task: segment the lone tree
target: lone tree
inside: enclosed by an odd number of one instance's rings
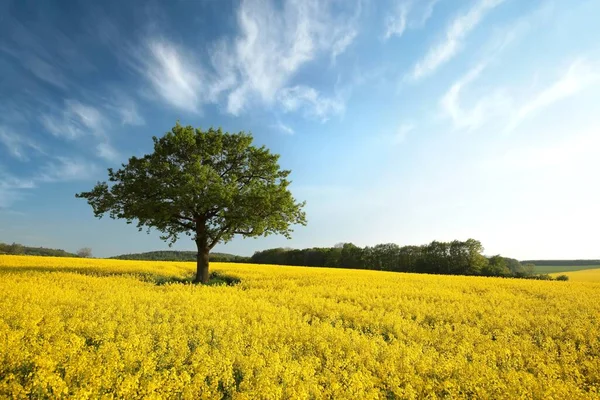
[[[77,251],[77,256],[84,258],[88,258],[92,257],[92,249],[88,247],[84,247],[86,248],[82,248]]]
[[[153,137],[154,152],[140,158],[132,157],[118,171],[108,168],[109,182],[98,182],[91,191],[76,194],[76,198],[85,198],[93,209],[95,216],[100,218],[107,213],[113,218],[125,219],[129,225],[136,219],[139,230],[154,228],[162,233],[161,239],[168,240],[170,246],[183,234],[190,235],[198,246],[196,282],[207,283],[209,275],[209,252],[218,243],[226,243],[238,234],[247,237],[266,236],[270,234],[281,234],[290,239],[291,224],[306,224],[305,214],[302,210],[305,203],[296,202],[288,188],[291,182],[287,180],[290,170],[281,170],[278,164],[279,155],[273,154],[265,147],[252,146],[252,136],[243,132],[232,134],[211,128],[207,131],[177,124],[161,138]]]

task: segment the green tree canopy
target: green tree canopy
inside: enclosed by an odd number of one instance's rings
[[[206,282],[208,278],[209,251],[217,244],[229,241],[236,235],[251,237],[279,234],[289,238],[294,224],[306,224],[305,214],[302,210],[305,203],[296,201],[289,190],[289,170],[282,170],[278,163],[279,155],[272,154],[267,148],[252,146],[252,136],[243,132],[232,134],[211,128],[207,131],[177,124],[161,138],[153,137],[154,152],[143,157],[132,157],[118,170],[108,169],[109,182],[98,182],[91,191],[77,194],[77,198],[85,198],[92,207],[96,218],[108,214],[113,218],[125,219],[129,223],[136,221],[139,229],[154,228],[163,233],[161,238],[172,244],[183,234],[191,236],[196,243],[198,249],[196,282]]]

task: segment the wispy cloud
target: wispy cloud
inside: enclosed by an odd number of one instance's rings
[[[424,8],[422,12],[421,17],[413,23],[415,26],[419,27],[423,27],[426,23],[431,17],[433,13],[435,7],[440,0],[431,0],[427,2],[422,1],[418,3],[423,4],[424,4]]]
[[[289,126],[285,124],[280,121],[276,122],[278,123],[272,125],[272,129],[273,128],[287,135],[294,135],[295,133],[295,131]]]
[[[40,117],[40,121],[47,131],[56,137],[68,140],[80,140],[86,138],[91,138],[97,142],[96,149],[96,156],[112,162],[118,160],[119,154],[110,144],[110,139],[106,132],[111,126],[110,120],[100,108],[74,100],[66,100],[63,109],[57,113],[53,114],[45,114]],[[140,121],[130,121],[132,124]]]
[[[491,35],[489,40],[481,47],[480,62],[455,81],[440,100],[441,109],[443,114],[451,119],[455,129],[473,130],[487,123],[495,117],[501,117],[505,120],[515,113],[515,98],[509,94],[508,89],[503,87],[490,88],[479,85],[476,91],[479,96],[474,102],[470,103],[464,99],[469,96],[465,91],[475,81],[479,79],[485,70],[497,63],[503,52],[516,42],[528,32],[548,14],[548,4],[544,2],[542,6],[510,23],[497,29]]]
[[[324,97],[316,90],[310,87],[297,85],[297,86],[282,89],[279,93],[278,101],[285,112],[303,110],[306,115],[324,121],[328,120],[332,115],[339,115],[343,113],[345,109],[344,103],[340,99]]]
[[[564,74],[557,80],[544,89],[535,94],[530,100],[520,106],[507,128],[507,132],[515,129],[523,120],[556,102],[575,95],[579,92],[591,86],[600,82],[600,68],[594,65],[582,58],[580,58],[571,63]]]
[[[75,100],[66,100],[64,104],[64,109],[57,114],[45,114],[40,117],[40,121],[47,131],[57,137],[72,140],[77,139],[86,135],[102,135],[107,122],[102,113],[96,108],[92,106],[83,104]]]
[[[0,208],[7,208],[12,206],[22,198],[24,191],[32,190],[43,184],[61,182],[77,181],[88,180],[94,177],[99,171],[98,165],[82,158],[76,158],[59,156],[50,158],[46,163],[40,164],[40,168],[35,172],[26,177],[18,177],[7,172],[0,167]]]
[[[487,13],[505,1],[503,0],[479,0],[475,5],[464,14],[459,15],[450,24],[446,32],[443,40],[432,47],[427,53],[423,59],[417,62],[409,76],[413,80],[418,80],[433,73],[439,67],[454,57],[462,48],[464,39],[478,26]]]
[[[135,54],[134,68],[144,76],[161,99],[175,108],[198,114],[206,103],[222,104],[225,111],[233,115],[240,115],[252,105],[259,103],[271,107],[280,96],[279,92],[287,86],[301,67],[321,55],[328,55],[332,63],[353,43],[358,34],[358,23],[361,0],[351,2],[355,7],[339,7],[331,2],[312,0],[301,1],[287,0],[280,5],[271,0],[242,0],[236,12],[238,34],[230,39],[224,37],[208,46],[208,63],[189,56],[194,50],[161,37],[148,39],[145,45],[146,50]]]
[[[109,110],[116,114],[122,125],[138,126],[145,125],[145,120],[140,111],[136,102],[122,91],[114,88],[108,98],[109,103],[107,107]]]
[[[121,154],[108,142],[103,142],[96,146],[98,156],[108,161],[114,162],[119,160],[121,158]]]
[[[80,158],[60,157],[55,157],[53,160],[46,163],[42,171],[33,181],[46,182],[58,182],[84,180],[90,179],[92,177],[98,172],[98,168],[95,164]]]
[[[22,191],[31,189],[35,187],[35,183],[29,179],[24,179],[16,177],[0,169],[0,208],[6,208],[12,206],[15,202],[21,198]]]
[[[407,25],[407,20],[410,4],[407,0],[396,5],[394,12],[390,13],[386,16],[385,24],[386,28],[384,35],[384,39],[388,39],[394,36],[401,37],[406,29]]]
[[[503,89],[490,90],[483,95],[473,104],[465,109],[461,102],[461,95],[464,88],[473,82],[480,76],[486,65],[482,63],[473,68],[451,86],[442,98],[440,102],[444,114],[452,120],[455,129],[461,129],[472,130],[480,127],[495,116],[502,115],[510,112],[512,105],[512,101],[510,97]]]
[[[59,88],[67,90],[67,80],[57,67],[46,61],[34,55],[30,54],[21,58],[23,65],[38,78]]]
[[[43,152],[41,147],[36,142],[24,135],[16,133],[12,130],[4,126],[0,126],[0,141],[6,148],[11,155],[16,158],[23,161],[27,161],[29,158],[27,153],[30,151],[34,151],[39,153]]]
[[[237,14],[240,34],[234,41],[233,47],[235,63],[231,64],[236,70],[238,84],[228,96],[227,111],[237,116],[247,105],[250,97],[256,96],[262,101],[269,104],[276,98],[278,91],[282,89],[302,65],[313,59],[321,52],[330,52],[333,60],[342,54],[356,37],[356,28],[353,24],[356,18],[342,14],[334,16],[329,3],[315,0],[299,1],[286,1],[281,8],[268,1],[247,0],[242,2]],[[225,71],[226,77],[232,71]]]
[[[338,39],[333,42],[331,52],[331,60],[334,65],[337,57],[345,52],[346,50],[352,43],[358,35],[358,31],[352,27],[348,29],[343,29],[341,35]]]
[[[443,114],[452,120],[455,129],[461,129],[472,130],[478,128],[494,119],[501,117],[505,124],[504,133],[509,132],[513,130],[526,119],[557,102],[572,96],[600,82],[600,67],[581,58],[579,59],[572,61],[560,77],[547,83],[544,88],[529,95],[527,100],[521,100],[513,93],[504,88],[480,88],[479,93],[483,93],[474,103],[466,107],[462,98],[464,90],[476,80],[488,66],[487,62],[482,62],[474,67],[452,85],[440,100],[440,104]]]
[[[387,40],[394,36],[401,37],[407,29],[418,29],[423,28],[432,15],[436,4],[441,0],[395,0],[390,12],[387,13],[384,20],[385,30],[383,37]]]
[[[82,45],[73,38],[66,35],[46,18],[40,19],[36,18],[26,21],[10,15],[10,11],[7,12],[9,16],[3,20],[3,26],[9,28],[2,33],[3,40],[0,44],[0,53],[8,54],[27,71],[40,81],[51,85],[59,89],[65,90],[73,88],[72,75],[85,70],[89,71],[94,68],[86,58],[86,53]]]
[[[147,42],[147,51],[139,54],[137,67],[144,75],[150,83],[155,91],[166,103],[183,110],[190,112],[198,112],[203,101],[201,95],[205,90],[202,68],[191,60],[189,56],[189,49],[180,49],[174,44],[164,39],[152,39]]]

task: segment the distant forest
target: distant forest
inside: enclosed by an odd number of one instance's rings
[[[269,249],[255,252],[250,258],[226,253],[210,253],[210,262],[220,262],[267,264],[297,266],[342,268],[438,274],[518,277],[537,279],[551,279],[547,274],[535,274],[535,266],[577,266],[600,265],[600,260],[534,260],[520,261],[499,255],[488,257],[482,256],[483,248],[480,242],[473,239],[465,241],[440,242],[434,241],[429,244],[420,246],[401,246],[391,243],[361,248],[351,243],[341,243],[333,247],[312,248],[300,249],[282,248]],[[127,260],[182,261],[196,261],[196,251],[184,251],[164,250],[115,256],[109,258]],[[25,246],[17,243],[10,244],[0,243],[0,254],[69,257],[79,256],[61,249]]]
[[[548,275],[534,275],[534,265],[521,263],[515,259],[500,256],[486,257],[482,255],[483,247],[479,241],[472,239],[464,241],[441,242],[434,241],[426,245],[401,247],[392,243],[362,248],[350,243],[340,244],[331,248],[316,248],[299,250],[279,248],[256,252],[250,259],[251,263],[305,266],[351,268],[401,272],[459,275],[497,276],[550,279]]]
[[[197,255],[197,251],[174,251],[167,250],[163,251],[156,251],[140,253],[127,254],[111,257],[112,259],[131,260],[171,261],[196,261]],[[231,254],[214,252],[216,253],[210,253],[210,261],[215,262],[249,262],[250,258],[238,256]]]
[[[22,245],[17,243],[9,244],[4,243],[0,243],[0,254],[22,255],[43,256],[68,257],[78,257],[76,254],[70,253],[60,249],[55,249],[40,247],[31,247]]]

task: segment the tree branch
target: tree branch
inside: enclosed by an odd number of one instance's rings
[[[195,225],[191,223],[187,223],[180,221],[175,217],[172,220],[173,223],[180,226],[185,228],[189,230],[195,230]]]
[[[174,218],[186,220],[192,222],[196,223],[196,219],[179,214],[175,214],[174,217]]]

